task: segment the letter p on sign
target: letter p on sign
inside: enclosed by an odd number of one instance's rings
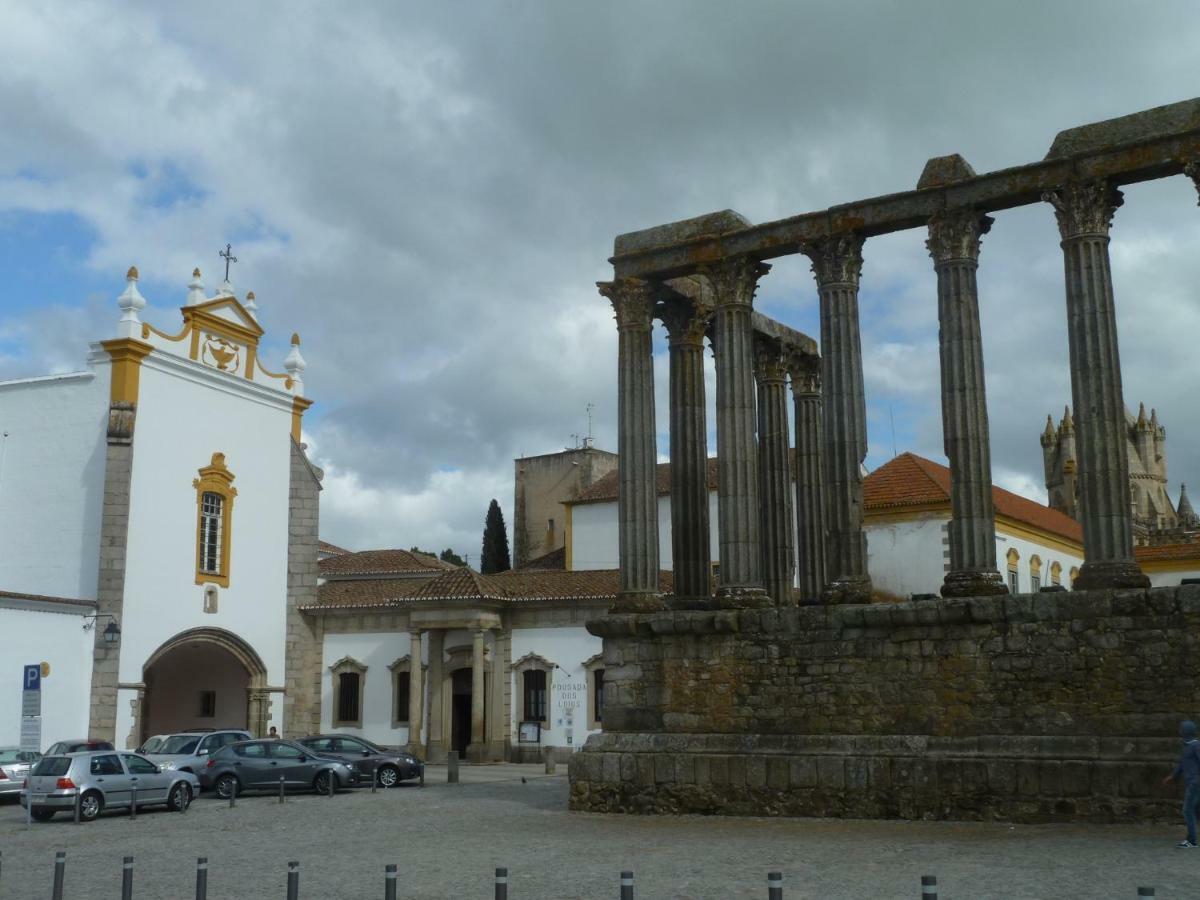
[[[40,690],[41,668],[41,664],[24,665],[23,674],[23,690]]]

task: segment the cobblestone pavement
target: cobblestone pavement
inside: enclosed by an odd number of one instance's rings
[[[534,766],[463,767],[463,785],[444,785],[444,771],[431,767],[427,787],[407,786],[373,795],[366,789],[330,797],[294,795],[282,806],[270,796],[242,797],[234,810],[206,795],[185,814],[145,810],[134,821],[113,815],[79,827],[66,818],[26,828],[23,809],[10,803],[0,806],[0,900],[49,898],[55,850],[67,851],[66,898],[119,898],[122,855],[135,856],[135,900],[193,898],[196,856],[209,856],[209,898],[285,898],[287,860],[300,860],[301,899],[382,898],[384,864],[399,864],[399,897],[491,900],[494,867],[510,867],[510,900],[616,899],[620,869],[633,869],[638,898],[766,898],[765,874],[774,868],[785,872],[785,898],[919,898],[921,874],[938,875],[941,900],[992,898],[1135,898],[1138,885],[1156,885],[1158,899],[1200,897],[1200,852],[1174,850],[1181,829],[1168,827],[1024,826],[916,822],[638,817],[568,813],[566,775],[545,776]]]

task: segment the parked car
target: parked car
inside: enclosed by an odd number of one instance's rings
[[[129,809],[136,788],[137,808],[162,804],[175,811],[185,811],[199,789],[199,781],[193,773],[165,771],[145,757],[131,752],[91,751],[44,757],[35,764],[21,793],[21,806],[30,806],[31,817],[38,821],[48,821],[58,812],[72,812],[78,793],[81,821],[92,821],[106,809]]]
[[[252,736],[245,730],[213,730],[184,732],[165,736],[156,750],[145,754],[153,761],[169,769],[198,773],[204,768],[209,757],[219,749],[230,744],[250,740]]]
[[[156,752],[170,735],[165,734],[151,736],[135,751],[142,754],[148,754]]]
[[[226,799],[235,791],[239,793],[251,790],[278,790],[282,775],[286,789],[310,788],[320,793],[328,793],[331,777],[335,788],[352,786],[358,783],[360,773],[354,764],[319,754],[293,741],[273,739],[240,742],[223,747],[210,757],[200,775],[202,788],[214,789],[218,797]]]
[[[376,773],[377,783],[383,787],[392,787],[407,779],[420,778],[423,767],[421,761],[407,752],[386,749],[365,739],[353,736],[337,734],[311,735],[299,740],[300,744],[323,755],[337,758],[357,764],[361,779],[366,782],[371,780],[372,772]]]
[[[23,782],[33,765],[41,758],[41,754],[35,751],[24,751],[17,747],[0,747],[0,799],[10,797],[17,798],[23,786]]]
[[[113,744],[107,741],[92,739],[74,739],[65,741],[59,741],[46,750],[43,756],[57,756],[75,752],[105,750],[114,750]]]

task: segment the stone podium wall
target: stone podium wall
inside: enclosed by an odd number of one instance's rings
[[[1178,754],[1177,722],[1200,714],[1200,586],[1146,590],[1054,593],[893,604],[613,615],[588,626],[605,640],[605,733],[593,737],[571,763],[571,805],[575,810],[930,818],[1117,821],[1178,818],[1179,790],[1158,785]]]

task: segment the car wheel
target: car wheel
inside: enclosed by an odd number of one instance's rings
[[[190,788],[187,784],[179,783],[173,788],[170,794],[168,803],[169,809],[180,812],[184,812],[190,804],[192,797],[192,793]]]
[[[328,794],[330,789],[332,774],[327,770],[318,773],[315,777],[313,783],[314,790],[319,794]],[[334,787],[336,791],[336,781]]]
[[[31,816],[35,821],[42,822],[48,822],[55,814],[56,810],[43,808],[34,808],[31,812]]]
[[[377,776],[379,785],[384,788],[388,788],[395,787],[400,781],[400,773],[396,767],[389,765],[379,767]]]
[[[239,781],[235,776],[229,774],[220,776],[215,783],[215,792],[218,798],[228,800],[235,792],[241,794],[241,787]]]
[[[103,809],[104,803],[102,795],[96,791],[89,791],[82,796],[79,801],[79,813],[81,821],[91,821],[97,818]]]

